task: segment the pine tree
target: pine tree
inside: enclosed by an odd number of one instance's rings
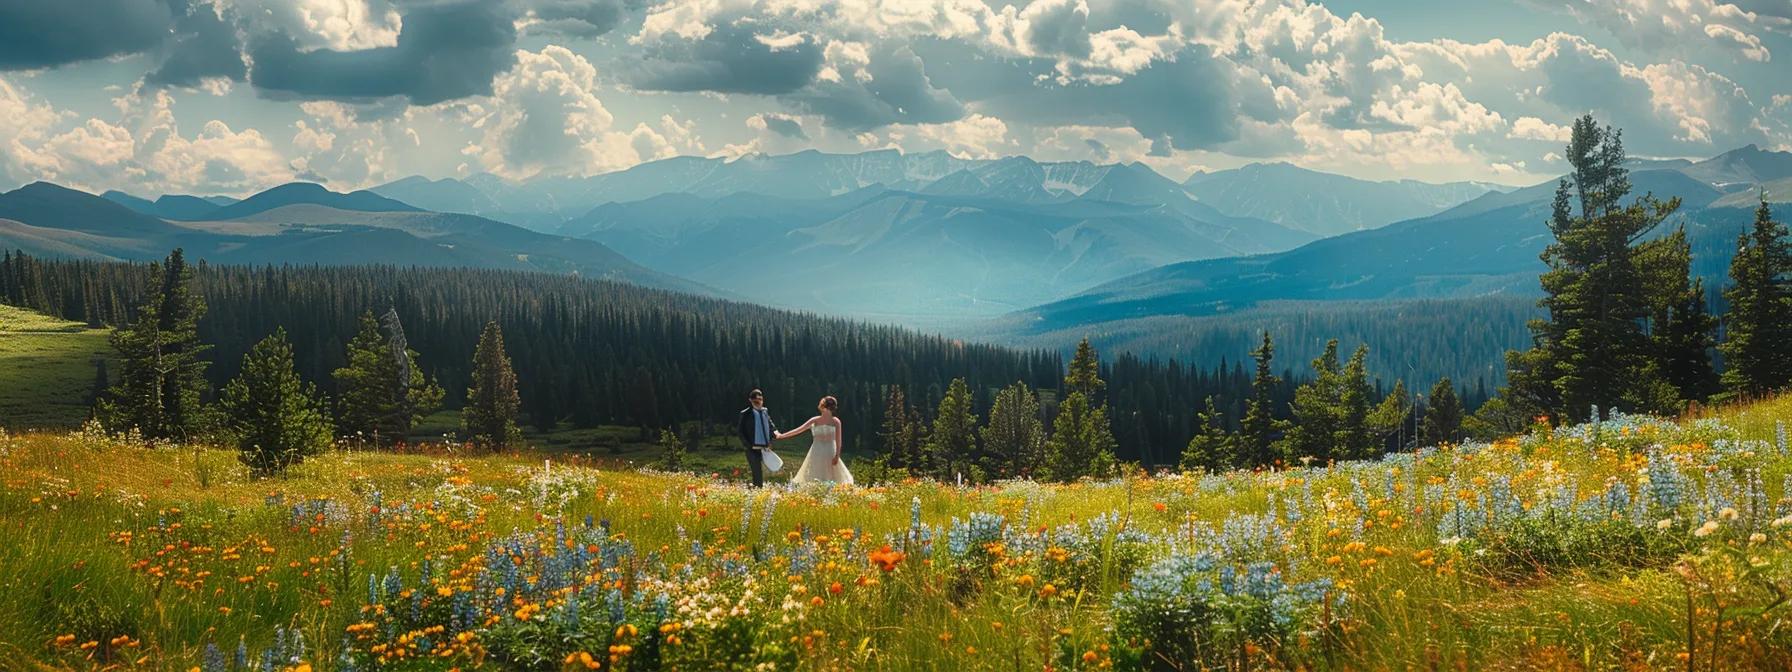
[[[990,410],[987,424],[981,430],[983,449],[982,470],[990,477],[1029,476],[1039,471],[1044,453],[1045,429],[1040,418],[1040,406],[1036,395],[1025,383],[1017,381],[997,394]]]
[[[1109,476],[1116,470],[1117,462],[1114,453],[1116,446],[1106,409],[1092,404],[1083,391],[1072,392],[1061,404],[1046,446],[1047,460],[1046,477],[1062,482],[1070,482],[1086,476],[1100,477]]]
[[[1274,460],[1274,444],[1277,425],[1274,415],[1275,391],[1281,380],[1273,374],[1272,367],[1274,348],[1270,335],[1266,330],[1263,334],[1262,345],[1251,353],[1256,363],[1256,371],[1251,383],[1251,395],[1242,421],[1238,440],[1244,466],[1259,466],[1271,464]]]
[[[1539,302],[1548,312],[1548,319],[1533,321],[1534,349],[1508,355],[1511,404],[1562,417],[1585,418],[1592,408],[1628,407],[1634,411],[1662,411],[1659,391],[1666,384],[1653,360],[1649,340],[1643,329],[1651,305],[1634,245],[1681,205],[1678,198],[1663,202],[1647,194],[1625,205],[1630,186],[1620,131],[1599,127],[1590,114],[1575,121],[1566,154],[1574,172],[1558,184],[1549,225],[1555,240],[1540,255],[1549,268],[1539,279],[1547,297]]]
[[[1047,470],[1052,478],[1067,482],[1086,476],[1106,476],[1117,470],[1117,460],[1114,454],[1117,447],[1106,403],[1098,399],[1107,386],[1101,378],[1098,355],[1085,337],[1080,343],[1066,373],[1064,388],[1068,393],[1053,424],[1053,431],[1047,442]]]
[[[1637,251],[1638,264],[1644,276],[1650,304],[1649,335],[1654,367],[1659,371],[1665,384],[1658,394],[1671,400],[1659,404],[1679,408],[1689,401],[1702,402],[1717,391],[1718,379],[1710,357],[1717,322],[1708,312],[1702,281],[1693,280],[1690,275],[1691,249],[1683,227],[1670,235],[1640,244]]]
[[[330,419],[314,386],[301,380],[295,369],[291,344],[283,327],[253,347],[244,359],[241,373],[226,386],[222,400],[229,426],[236,437],[240,460],[258,475],[276,474],[329,447],[331,434]]]
[[[661,429],[659,436],[659,445],[661,453],[661,457],[658,465],[660,469],[674,472],[683,470],[686,452],[684,441],[672,429]]]
[[[503,335],[496,321],[487,323],[481,333],[472,361],[471,383],[462,412],[462,431],[470,441],[500,449],[516,445],[520,440],[520,431],[516,423],[520,404],[517,381],[504,345]]]
[[[1100,378],[1100,367],[1097,355],[1086,336],[1080,342],[1069,366],[1065,381],[1066,394],[1080,392],[1093,403],[1099,404],[1101,395],[1105,391],[1106,383]]]
[[[907,401],[904,389],[899,385],[890,385],[887,392],[882,428],[879,433],[884,445],[883,456],[890,467],[909,470],[919,467],[918,442],[914,441],[917,432],[911,424],[912,410]]]
[[[1760,397],[1792,386],[1792,244],[1785,224],[1775,221],[1763,195],[1751,230],[1741,235],[1729,271],[1731,284],[1722,292],[1730,308],[1724,317],[1725,339],[1719,347],[1725,361],[1722,383],[1727,397]]]
[[[1357,460],[1376,456],[1381,452],[1380,427],[1375,424],[1374,389],[1369,380],[1366,368],[1367,344],[1359,346],[1341,372],[1338,393],[1339,417],[1335,436],[1336,458]]]
[[[934,476],[943,479],[951,479],[958,475],[974,480],[978,475],[969,469],[977,463],[977,421],[969,388],[964,378],[957,378],[952,381],[939,405],[926,446],[928,461]]]
[[[337,429],[344,436],[357,434],[386,442],[403,440],[422,417],[440,407],[444,391],[431,380],[426,379],[416,363],[417,353],[382,335],[378,322],[369,310],[360,316],[358,333],[347,344],[347,366],[332,372],[337,384]]]
[[[1369,441],[1366,445],[1367,452],[1358,456],[1362,458],[1373,458],[1378,457],[1385,452],[1389,438],[1393,437],[1401,431],[1414,407],[1411,396],[1402,380],[1396,380],[1395,386],[1375,407],[1370,413],[1367,424]]]
[[[118,429],[135,428],[152,441],[195,437],[208,422],[202,400],[209,387],[204,376],[208,364],[201,356],[210,348],[199,341],[197,323],[207,310],[203,299],[192,287],[192,270],[185,264],[183,250],[175,249],[162,264],[151,264],[150,273],[157,283],[139,308],[136,322],[112,333],[110,341],[119,354],[119,378],[102,407],[104,423]]]
[[[1423,447],[1432,447],[1455,443],[1461,440],[1464,411],[1451,380],[1446,377],[1435,383],[1429,394],[1429,403],[1425,410],[1417,445]]]
[[[1337,351],[1338,341],[1333,339],[1328,342],[1322,355],[1312,361],[1313,378],[1297,389],[1290,407],[1291,419],[1275,449],[1289,464],[1306,457],[1323,464],[1332,460],[1342,434],[1345,408],[1342,404],[1344,390]]]
[[[1213,396],[1207,396],[1205,403],[1205,410],[1198,415],[1200,427],[1184,451],[1180,463],[1180,468],[1186,472],[1218,472],[1234,467],[1237,462],[1237,438],[1226,430],[1222,414],[1217,408]]]

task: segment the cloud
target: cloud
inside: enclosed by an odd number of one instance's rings
[[[88,117],[68,129],[57,131],[59,123],[75,117],[32,100],[28,94],[0,79],[0,131],[11,137],[6,158],[0,160],[0,172],[8,173],[13,181],[46,180],[96,192],[115,187],[141,193],[244,193],[293,179],[286,158],[255,129],[234,130],[220,120],[206,121],[195,136],[183,135],[174,117],[174,98],[165,90],[131,92],[117,100],[120,117],[114,121]]]
[[[217,8],[209,4],[176,0],[184,6],[177,11],[173,30],[174,34],[167,46],[167,54],[157,68],[146,75],[145,81],[151,84],[195,87],[210,79],[241,81],[246,77],[247,69],[235,26],[220,15]]]
[[[891,124],[930,124],[954,121],[965,115],[965,107],[952,93],[933,84],[920,57],[906,46],[867,56],[863,62],[853,63],[851,71],[830,81],[819,81],[807,89],[787,97],[797,107],[820,116],[831,126],[848,130],[867,130]]]
[[[0,3],[0,70],[25,70],[54,67],[77,62],[143,52],[152,49],[162,42],[173,21],[168,5],[161,0],[117,0],[47,1],[19,0]]]
[[[749,128],[762,131],[770,131],[784,137],[793,139],[806,140],[810,139],[808,135],[803,129],[799,119],[789,115],[773,113],[761,113],[749,117],[746,123]]]
[[[443,4],[410,5],[393,45],[350,50],[323,48],[305,51],[302,42],[288,33],[273,33],[256,38],[251,45],[251,82],[266,94],[299,98],[367,101],[387,97],[402,97],[417,105],[428,105],[448,100],[491,93],[493,77],[509,68],[515,60],[512,49],[516,36],[511,8],[491,0],[474,0]],[[338,42],[348,38],[332,33]]]
[[[1566,126],[1553,124],[1536,117],[1521,117],[1514,121],[1508,136],[1515,139],[1547,141],[1557,143],[1567,143],[1571,138],[1571,129]]]
[[[666,39],[652,47],[647,61],[641,67],[632,84],[641,89],[684,92],[699,91],[776,95],[793,92],[815,81],[822,68],[823,50],[813,37],[804,33],[763,32],[750,23],[737,21],[711,27],[694,40]]]
[[[1626,44],[1655,51],[1685,52],[1692,45],[1710,43],[1751,61],[1766,62],[1771,60],[1771,53],[1761,38],[1770,31],[1785,34],[1792,28],[1792,4],[1779,0],[1744,0],[1735,4],[1716,0],[1570,0],[1565,3],[1571,12],[1585,21],[1608,30]]]
[[[880,133],[863,135],[861,143],[871,147],[886,146],[900,147],[910,151],[943,149],[962,158],[989,159],[1018,153],[1018,146],[1010,135],[1008,125],[998,118],[974,114],[962,119],[944,123],[891,125]]]
[[[641,122],[628,132],[611,130],[615,119],[595,94],[598,83],[598,71],[583,57],[560,46],[548,46],[538,52],[517,51],[516,66],[495,80],[492,110],[474,123],[484,131],[480,144],[467,146],[465,153],[478,159],[487,170],[515,180],[540,175],[587,175],[625,168],[643,161],[669,157],[682,153],[701,153],[703,148],[693,125],[664,114],[657,128]]]
[[[525,0],[524,31],[530,33],[542,33],[590,39],[609,32],[618,26],[629,11],[638,8],[640,3],[636,0]]]

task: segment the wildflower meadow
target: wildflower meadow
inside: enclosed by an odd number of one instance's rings
[[[464,454],[440,445],[405,454],[335,450],[271,479],[252,479],[230,451],[191,446],[157,447],[97,431],[0,436],[0,669],[203,670],[1377,670],[1792,670],[1792,452],[1787,438],[1792,402],[1779,400],[1678,422],[1637,416],[1548,429],[1489,444],[1448,445],[1366,461],[1220,474],[1142,475],[1056,486],[1016,480],[978,487],[915,481],[860,487],[751,488],[716,477],[608,469],[542,453]]]

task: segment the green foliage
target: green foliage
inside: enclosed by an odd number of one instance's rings
[[[939,405],[925,447],[933,477],[951,481],[957,474],[968,474],[972,466],[978,464],[977,443],[977,420],[970,391],[964,379],[958,377],[952,381]]]
[[[1508,358],[1508,382],[1518,406],[1533,406],[1552,415],[1583,418],[1594,408],[1624,408],[1633,412],[1669,412],[1674,404],[1661,393],[1666,383],[1644,328],[1655,300],[1649,295],[1649,275],[1674,271],[1651,269],[1637,242],[1680,207],[1679,198],[1662,201],[1647,194],[1625,204],[1630,188],[1620,131],[1600,127],[1589,114],[1575,121],[1565,154],[1574,171],[1559,183],[1549,224],[1555,239],[1541,255],[1549,269],[1539,278],[1546,296],[1540,303],[1550,317],[1531,323],[1536,346],[1524,355]]]
[[[442,389],[424,376],[420,367],[416,365],[417,353],[407,348],[399,348],[380,333],[380,325],[370,311],[362,313],[357,334],[349,341],[347,348],[348,365],[335,371],[333,376],[337,384],[337,429],[343,435],[361,435],[387,442],[401,441],[422,418],[440,407],[443,395]]]
[[[257,344],[245,358],[241,373],[226,386],[222,400],[231,433],[235,435],[240,460],[259,476],[277,474],[308,456],[320,453],[328,448],[331,440],[330,423],[325,404],[312,385],[301,380],[294,369],[292,348],[284,329],[277,329],[275,333]]]
[[[904,470],[917,475],[928,473],[924,448],[926,444],[926,428],[917,409],[910,405],[902,385],[891,385],[887,391],[883,424],[879,435],[883,442],[883,458],[891,468]]]
[[[1621,515],[1599,519],[1552,510],[1539,516],[1524,516],[1503,522],[1480,539],[1469,542],[1468,555],[1476,558],[1484,571],[1506,580],[1519,580],[1571,569],[1598,570],[1630,569],[1663,565],[1684,549],[1688,531],[1680,528],[1662,530],[1635,525]]]
[[[1237,453],[1238,439],[1226,430],[1222,413],[1217,409],[1212,396],[1205,401],[1205,410],[1199,414],[1200,422],[1198,431],[1184,450],[1179,466],[1185,472],[1217,472],[1236,467],[1239,461]]]
[[[1118,465],[1114,455],[1115,445],[1106,408],[1094,405],[1082,392],[1073,392],[1060,404],[1046,448],[1047,455],[1044,476],[1052,480],[1070,482],[1085,477],[1106,477],[1115,474]]]
[[[206,302],[193,286],[191,269],[186,265],[182,249],[175,249],[163,263],[149,266],[156,284],[139,307],[136,321],[112,334],[111,343],[120,355],[118,382],[109,393],[104,422],[115,429],[135,429],[151,440],[196,438],[209,424],[203,398],[209,388],[205,375],[208,362],[201,357],[210,347],[200,342],[197,324],[206,312]]]
[[[1079,343],[1069,366],[1064,382],[1064,387],[1067,394],[1081,392],[1093,402],[1099,403],[1107,384],[1100,378],[1100,366],[1097,355],[1088,338],[1084,337]]]
[[[108,361],[115,355],[108,341],[108,330],[90,329],[78,322],[67,321],[0,304],[0,372],[6,383],[0,385],[0,426],[13,430],[32,429],[74,429],[91,417],[96,392],[101,396],[110,386]]]
[[[1368,347],[1362,344],[1340,370],[1337,355],[1337,342],[1330,341],[1321,357],[1313,361],[1314,378],[1297,390],[1283,439],[1278,444],[1278,452],[1288,461],[1317,461],[1322,464],[1337,459],[1363,459],[1379,455],[1387,435],[1397,428],[1406,414],[1405,384],[1398,384],[1395,391],[1379,402],[1374,401],[1375,389],[1370,383],[1366,366]]]
[[[686,448],[684,440],[679,437],[677,433],[669,429],[661,429],[659,436],[659,446],[661,454],[657,467],[667,471],[682,471],[685,467]]]
[[[1728,396],[1759,397],[1792,385],[1792,241],[1784,224],[1774,220],[1764,196],[1751,230],[1739,237],[1729,273],[1732,284],[1722,292],[1729,308],[1724,317],[1725,341],[1719,346],[1727,365],[1721,381]]]
[[[1275,459],[1274,444],[1277,423],[1275,417],[1275,396],[1280,380],[1272,371],[1274,346],[1269,333],[1265,331],[1262,336],[1261,346],[1251,353],[1256,364],[1255,373],[1251,383],[1251,396],[1240,424],[1239,449],[1245,465],[1268,465]]]
[[[1422,447],[1432,447],[1461,442],[1463,435],[1464,411],[1453,384],[1449,378],[1444,378],[1435,383],[1429,393],[1417,444]]]
[[[1643,243],[1637,251],[1638,264],[1644,275],[1645,289],[1650,301],[1650,344],[1654,360],[1663,380],[1672,390],[1662,390],[1663,395],[1671,394],[1673,402],[1663,405],[1673,409],[1684,407],[1684,402],[1703,402],[1718,391],[1718,376],[1709,355],[1715,344],[1716,319],[1709,313],[1702,281],[1691,279],[1691,249],[1683,226],[1667,236]]]
[[[1296,390],[1294,400],[1290,407],[1291,419],[1276,450],[1291,463],[1302,458],[1310,458],[1323,464],[1333,459],[1333,448],[1344,429],[1344,408],[1341,402],[1344,395],[1344,381],[1340,371],[1337,350],[1337,340],[1329,341],[1323,354],[1312,362],[1314,377]]]
[[[984,472],[993,478],[1027,476],[1039,472],[1044,463],[1046,434],[1037,395],[1023,382],[1018,381],[997,393],[986,424],[981,430],[983,453],[981,464]]]
[[[468,441],[498,449],[510,447],[520,442],[520,431],[516,423],[520,402],[516,376],[505,348],[503,334],[496,321],[488,322],[482,331],[473,356],[471,382],[462,412],[462,430]]]

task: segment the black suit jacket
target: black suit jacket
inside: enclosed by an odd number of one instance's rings
[[[749,407],[740,412],[739,416],[738,431],[743,447],[750,449],[754,446],[754,427],[755,419],[754,408]],[[771,432],[774,436],[779,430],[768,409],[767,418]],[[774,440],[772,436],[767,436],[768,443]]]

